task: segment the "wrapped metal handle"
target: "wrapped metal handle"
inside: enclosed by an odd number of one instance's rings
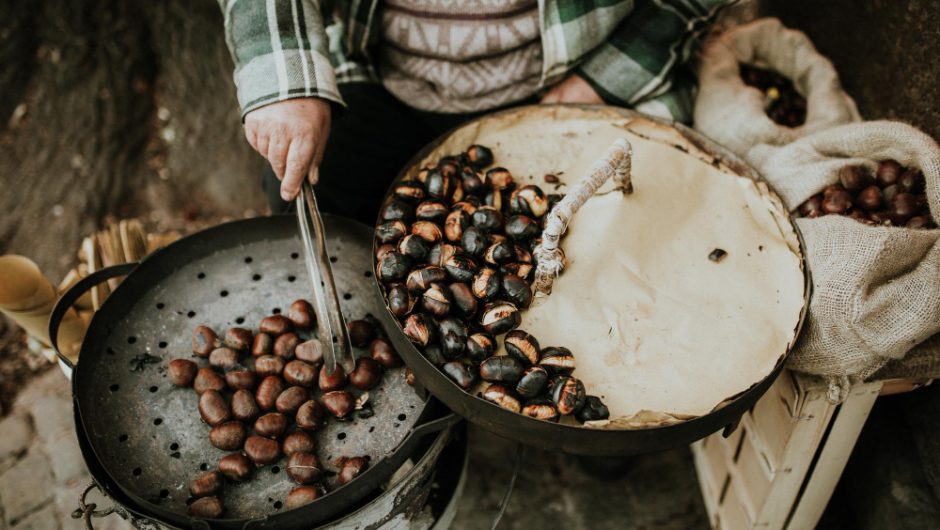
[[[550,294],[554,280],[562,271],[565,265],[565,257],[559,246],[561,235],[565,232],[572,217],[597,191],[608,179],[613,178],[619,191],[625,194],[633,193],[631,177],[632,165],[632,145],[624,138],[620,138],[609,148],[603,158],[594,163],[589,174],[576,184],[572,190],[548,213],[547,223],[542,235],[542,241],[533,253],[537,261],[534,284],[536,297]]]
[[[355,365],[346,326],[339,302],[325,241],[324,228],[313,190],[310,184],[305,180],[297,197],[296,202],[299,227],[305,251],[305,260],[314,295],[314,308],[319,328],[318,337],[323,352],[327,373],[332,375],[338,363],[348,375],[355,369]]]

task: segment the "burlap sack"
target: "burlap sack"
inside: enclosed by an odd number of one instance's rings
[[[777,18],[765,18],[733,29],[712,40],[703,51],[699,73],[699,88],[694,111],[695,128],[740,156],[745,156],[751,147],[758,144],[785,145],[807,134],[861,119],[854,102],[843,90],[831,61],[818,53],[805,33],[785,28]],[[743,83],[738,66],[742,63],[770,69],[792,80],[799,92],[807,98],[807,114],[805,124],[795,129],[780,125],[769,119],[764,110],[764,93]]]
[[[803,218],[796,221],[805,239],[807,258],[813,281],[813,291],[808,318],[801,337],[790,358],[790,366],[796,370],[848,380],[868,378],[889,361],[903,358],[913,348],[940,331],[940,229],[923,230],[865,225],[847,217],[825,216],[814,219]],[[877,121],[841,126],[807,136],[785,147],[757,146],[750,151],[749,158],[766,179],[775,187],[790,210],[837,180],[838,169],[849,164],[864,163],[873,167],[878,160],[894,159],[906,166],[919,167],[924,173],[929,206],[934,220],[940,220],[940,149],[933,139],[911,126],[897,122]],[[936,349],[935,355],[940,355],[940,341],[931,341],[922,347]]]

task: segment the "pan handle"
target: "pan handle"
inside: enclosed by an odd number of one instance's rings
[[[418,438],[437,433],[455,425],[464,419],[462,417],[453,412],[449,412],[447,415],[421,424],[416,426],[412,429],[412,435]]]
[[[82,519],[86,530],[95,530],[92,521],[92,517],[99,518],[107,517],[116,511],[113,505],[105,510],[97,510],[97,503],[86,503],[86,497],[93,489],[97,489],[104,494],[104,492],[95,481],[92,481],[79,496],[79,508],[72,512],[71,517],[74,519]]]
[[[109,279],[120,276],[126,276],[137,266],[139,262],[131,262],[104,268],[93,272],[76,283],[65,292],[56,303],[51,313],[49,323],[49,335],[50,343],[59,359],[70,369],[74,369],[74,364],[64,355],[60,351],[58,345],[58,330],[67,311],[83,294],[95,286]]]

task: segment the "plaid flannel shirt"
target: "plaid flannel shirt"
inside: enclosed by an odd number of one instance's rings
[[[694,81],[689,71],[680,67],[691,58],[697,42],[721,8],[734,0],[539,0],[543,63],[539,89],[552,86],[573,71],[584,77],[607,103],[631,107],[688,122],[691,116]],[[226,40],[235,64],[234,78],[243,115],[263,105],[296,97],[318,97],[343,105],[338,83],[379,80],[370,54],[380,37],[378,28],[380,0],[219,0],[224,16]]]

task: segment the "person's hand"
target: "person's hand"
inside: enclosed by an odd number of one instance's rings
[[[572,74],[556,85],[541,99],[540,103],[570,103],[593,104],[604,104],[603,100],[591,86],[581,77],[576,74]]]
[[[308,178],[313,185],[318,179],[318,168],[321,162],[330,130],[331,111],[329,102],[318,98],[298,98],[277,102],[253,110],[245,116],[245,132],[247,140],[256,151],[268,160],[281,183],[281,197],[286,201],[291,201],[298,193],[304,178]]]

